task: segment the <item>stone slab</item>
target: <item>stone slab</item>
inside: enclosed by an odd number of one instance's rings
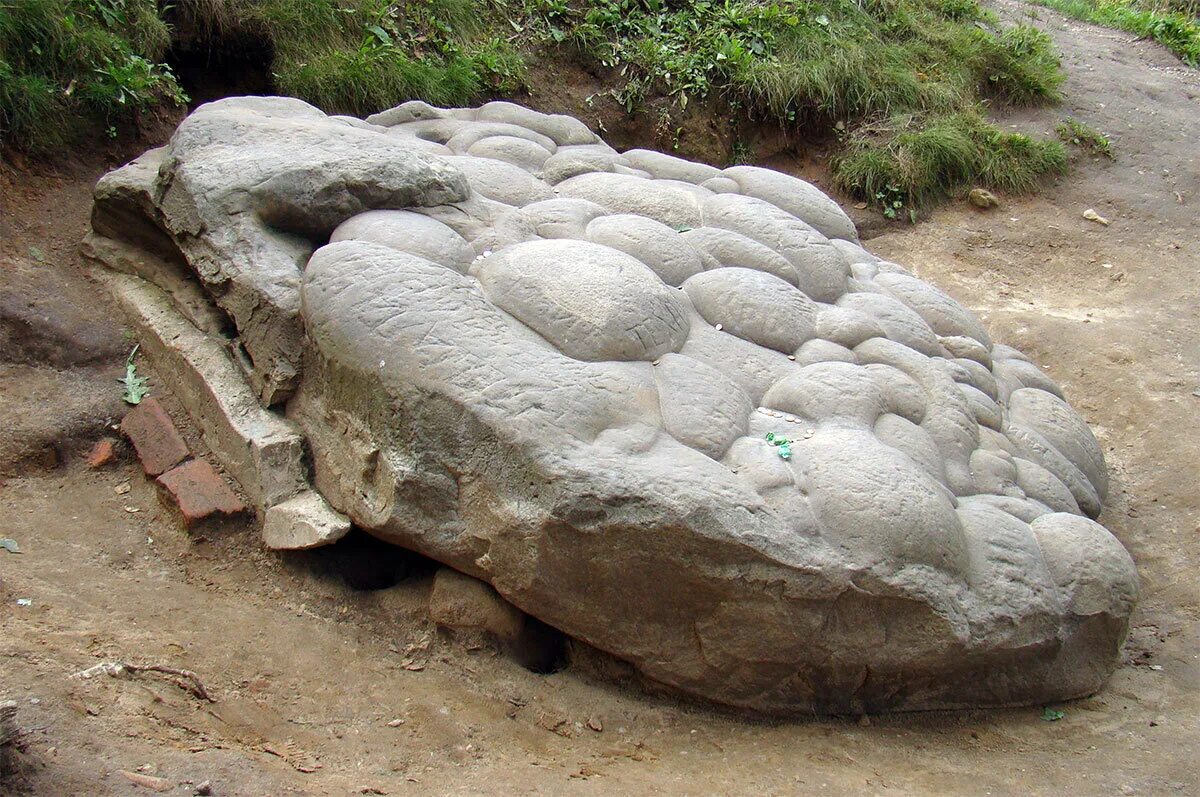
[[[133,275],[111,274],[107,277],[111,291],[141,340],[143,354],[151,359],[157,374],[180,400],[203,435],[204,441],[243,488],[257,514],[307,488],[302,439],[294,425],[262,405],[219,338],[201,332],[177,311],[167,294],[155,286]]]
[[[157,481],[166,491],[181,514],[186,525],[191,528],[211,518],[234,516],[245,511],[246,506],[217,471],[205,460],[193,459],[170,470],[158,477]]]
[[[121,423],[121,430],[129,438],[146,473],[153,476],[158,476],[186,459],[189,454],[188,447],[167,412],[154,397],[147,397],[126,414]]]
[[[262,537],[266,547],[275,550],[304,550],[332,544],[344,537],[352,528],[349,518],[333,510],[318,492],[308,491],[275,505],[266,511],[262,531]]]

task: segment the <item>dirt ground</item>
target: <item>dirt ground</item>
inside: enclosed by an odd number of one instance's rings
[[[1104,131],[1114,140],[1115,161],[1080,155],[1072,174],[1033,199],[1009,199],[989,213],[953,203],[919,225],[886,227],[867,247],[912,268],[978,312],[997,339],[1024,349],[1056,379],[1101,439],[1114,480],[1102,520],[1132,551],[1143,583],[1124,664],[1097,696],[1063,705],[1059,721],[1043,720],[1043,708],[766,722],[678,701],[582,663],[539,676],[498,652],[438,633],[423,615],[431,568],[400,553],[384,563],[371,547],[336,560],[318,553],[281,557],[263,552],[246,524],[185,536],[128,455],[108,470],[86,470],[79,453],[120,415],[115,383],[129,342],[74,251],[87,223],[89,183],[113,163],[100,159],[0,181],[0,300],[0,438],[0,537],[16,538],[24,553],[0,552],[0,697],[18,700],[23,749],[10,756],[0,793],[119,795],[152,794],[118,770],[164,777],[179,796],[208,780],[215,795],[492,794],[1080,794],[1200,794],[1200,497],[1200,319],[1200,72],[1184,69],[1162,48],[1037,10],[1038,20],[1058,41],[1069,77],[1064,105],[1003,120],[1022,129],[1045,132],[1067,113]],[[216,702],[201,701],[160,674],[79,679],[71,675],[106,659],[163,664],[195,670]],[[365,560],[406,577],[387,589],[357,590],[346,582]],[[820,177],[813,163],[782,159],[776,165]],[[1112,221],[1108,227],[1082,219],[1087,207]],[[16,332],[41,318],[40,331],[23,339]],[[1026,7],[1005,1],[1001,10],[1013,18]]]

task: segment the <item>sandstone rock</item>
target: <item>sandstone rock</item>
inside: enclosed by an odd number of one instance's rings
[[[141,351],[154,360],[158,377],[178,395],[208,445],[230,474],[239,481],[258,514],[307,488],[302,438],[295,425],[260,406],[253,392],[216,334],[205,334],[174,309],[178,306],[178,294],[171,297],[134,275],[117,274],[108,279],[110,289],[141,341]],[[179,457],[187,456],[185,447]]]
[[[428,602],[429,617],[437,624],[457,630],[486,632],[500,640],[513,641],[520,636],[524,627],[524,614],[502,599],[489,584],[448,568],[440,568],[435,575]]]
[[[318,493],[308,491],[275,505],[265,512],[262,534],[265,545],[272,550],[305,550],[335,543],[351,531],[350,520],[332,509]]]
[[[1000,206],[999,199],[993,194],[985,189],[976,187],[970,190],[968,197],[969,202],[973,205],[982,209],[987,209]]]
[[[113,236],[104,219],[142,214],[132,230],[160,229],[212,305],[228,316],[231,351],[245,350],[256,394],[267,404],[290,395],[285,415],[303,431],[316,489],[329,506],[372,535],[438,559],[463,574],[437,577],[504,601],[678,689],[725,704],[770,712],[868,712],[1058,701],[1095,691],[1116,665],[1138,586],[1133,563],[1118,541],[1093,520],[1101,508],[1107,476],[1099,444],[1051,380],[1020,352],[992,341],[983,325],[951,297],[864,250],[841,208],[806,182],[753,166],[718,169],[643,150],[617,154],[574,119],[546,116],[505,102],[452,111],[412,102],[352,125],[293,100],[254,98],[204,105],[183,123],[152,171],[137,164],[100,181],[96,233]],[[450,625],[471,613],[435,589],[437,611]],[[171,290],[150,275],[178,305],[195,292]],[[294,498],[266,514],[286,518]]]
[[[314,240],[328,236],[340,223],[362,211],[439,204],[464,198],[468,189],[462,174],[441,161],[433,160],[390,136],[346,125],[295,99],[242,97],[207,104],[185,119],[167,146],[101,179],[97,187],[97,214],[102,218],[135,216],[137,208],[146,212],[138,227],[114,224],[97,227],[97,233],[127,239],[126,229],[160,229],[175,251],[181,252],[216,304],[233,319],[251,363],[258,392],[268,404],[284,399],[295,386],[301,356],[303,327],[299,314],[299,280]]]

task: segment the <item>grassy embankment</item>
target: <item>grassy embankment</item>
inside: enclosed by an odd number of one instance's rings
[[[1162,44],[1189,66],[1200,67],[1200,0],[1033,0],[1036,4],[1054,9],[1075,18],[1107,27],[1129,32],[1141,37],[1152,39]]]
[[[181,101],[183,91],[165,62],[176,30],[212,44],[234,29],[269,52],[274,90],[308,100],[331,112],[368,113],[414,97],[449,106],[520,92],[525,76],[525,54],[536,49],[607,66],[617,78],[610,92],[632,112],[649,96],[668,96],[677,108],[718,95],[748,117],[838,137],[833,174],[841,186],[897,217],[973,184],[1010,192],[1032,190],[1043,175],[1066,169],[1062,143],[1002,131],[987,121],[987,108],[1055,102],[1062,75],[1049,38],[1030,26],[1004,27],[974,0],[735,0],[688,2],[661,0],[496,0],[483,4],[466,0],[182,0],[167,5],[148,0],[0,0],[0,142],[28,150],[50,150],[72,132],[116,132],[114,125],[157,104]]]

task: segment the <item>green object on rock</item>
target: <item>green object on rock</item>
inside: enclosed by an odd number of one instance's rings
[[[765,435],[766,439],[778,448],[779,457],[786,460],[791,458],[790,440],[780,435],[770,432]]]

